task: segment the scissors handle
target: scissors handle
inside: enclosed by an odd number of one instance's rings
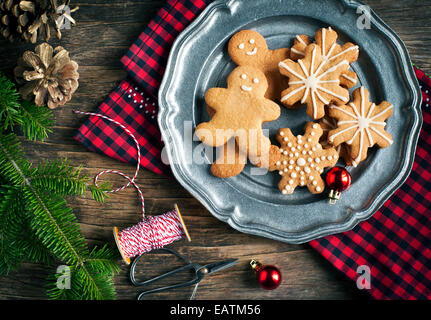
[[[194,297],[196,292],[196,288],[198,285],[200,281],[200,279],[196,278],[194,279],[184,283],[154,289],[146,291],[141,292],[138,296],[137,299],[141,301],[143,297],[150,294],[162,292],[172,290],[177,288],[191,286],[195,284],[196,285],[190,298],[192,301]]]
[[[160,275],[148,280],[142,282],[138,282],[135,277],[135,272],[136,266],[138,262],[143,255],[137,257],[133,262],[130,268],[129,275],[130,280],[134,286],[140,287],[145,286],[158,281],[165,278],[171,277],[178,273],[183,271],[192,269],[195,273],[195,278],[191,280],[186,282],[145,291],[140,293],[137,300],[141,300],[142,297],[149,294],[171,290],[177,288],[183,287],[190,286],[197,284],[201,281],[205,273],[201,271],[202,267],[201,265],[192,263],[185,257],[178,252],[174,250],[167,248],[162,248],[158,251],[165,251],[175,255],[183,260],[187,263],[186,265],[175,269],[164,274]],[[192,298],[194,295],[192,293]]]

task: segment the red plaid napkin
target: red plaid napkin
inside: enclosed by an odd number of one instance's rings
[[[309,243],[347,277],[355,281],[360,280],[361,266],[369,267],[371,274],[368,292],[376,299],[431,299],[431,115],[429,106],[431,79],[421,71],[415,68],[416,74],[422,86],[424,123],[419,142],[413,171],[407,181],[384,205],[371,219],[361,223],[351,231],[326,237]],[[195,0],[169,0],[121,60],[130,77],[119,84],[97,111],[127,125],[138,139],[142,149],[142,166],[156,173],[170,175],[170,170],[161,160],[161,151],[163,147],[156,121],[157,105],[154,99],[164,72],[169,51],[174,39],[211,1]],[[76,133],[75,138],[92,150],[126,162],[135,163],[136,152],[133,142],[120,129],[113,127],[105,120],[91,116]]]

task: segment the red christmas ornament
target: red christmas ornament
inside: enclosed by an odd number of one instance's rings
[[[326,179],[326,184],[331,190],[329,194],[329,199],[330,197],[329,204],[335,204],[340,198],[341,192],[349,188],[351,184],[351,176],[349,172],[345,168],[341,167],[335,167],[327,172]]]
[[[282,280],[282,276],[280,271],[277,267],[270,265],[263,265],[259,262],[253,259],[250,263],[251,266],[256,273],[256,276],[259,284],[263,289],[268,290],[273,290],[277,288],[281,284]]]

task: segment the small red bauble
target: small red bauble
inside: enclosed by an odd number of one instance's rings
[[[280,271],[277,267],[270,265],[266,265],[264,266],[259,262],[255,260],[251,260],[250,264],[256,273],[257,280],[259,284],[263,289],[268,290],[273,290],[277,288],[281,284],[282,280],[282,276]]]
[[[326,184],[331,190],[329,196],[331,204],[335,204],[338,199],[339,201],[342,192],[349,188],[351,184],[351,176],[349,172],[345,168],[341,167],[335,167],[326,173]]]

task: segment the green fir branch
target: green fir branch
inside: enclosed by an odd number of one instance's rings
[[[19,110],[20,106],[19,102],[20,98],[15,86],[4,74],[0,72],[0,127],[1,131],[11,130],[15,125],[22,123],[22,118]]]
[[[54,116],[52,111],[48,107],[44,106],[38,106],[31,102],[22,99],[21,104],[21,108],[18,109],[21,115],[21,119],[20,128],[25,137],[30,140],[35,141],[39,140],[44,141],[48,136],[48,134],[52,132],[52,128],[54,124]]]
[[[71,266],[73,270],[72,288],[65,293],[59,293],[54,290],[48,297],[72,297],[82,299],[115,299],[115,290],[112,277],[116,270],[112,261],[108,262],[111,257],[107,249],[103,248],[99,251],[89,251],[72,210],[61,195],[70,194],[81,194],[85,193],[86,178],[80,176],[81,168],[75,169],[65,160],[48,162],[36,168],[32,168],[31,164],[24,158],[22,149],[14,133],[5,136],[0,135],[0,174],[5,180],[21,190],[22,200],[29,212],[29,224],[31,229],[43,245],[54,257]],[[71,180],[66,179],[70,174]]]

